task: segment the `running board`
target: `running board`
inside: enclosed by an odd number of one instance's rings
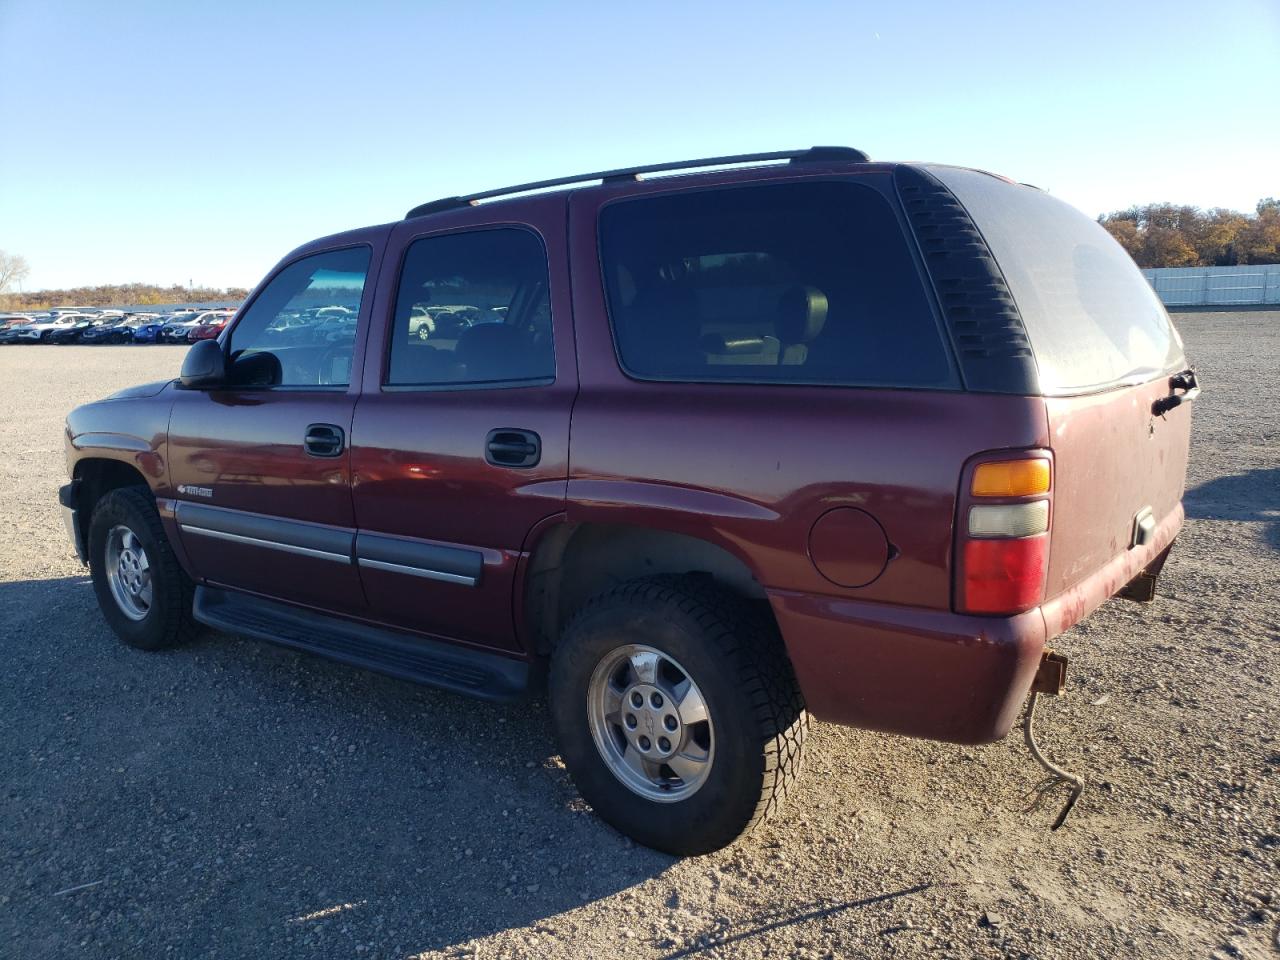
[[[512,701],[524,695],[529,685],[529,665],[523,661],[331,616],[242,593],[204,586],[196,587],[193,614],[197,621],[222,631],[284,646],[402,679],[491,701]]]

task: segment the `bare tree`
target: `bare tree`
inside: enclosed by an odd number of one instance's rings
[[[27,276],[29,272],[29,266],[22,256],[15,254],[11,255],[0,249],[0,294],[5,293],[12,285],[21,283]]]

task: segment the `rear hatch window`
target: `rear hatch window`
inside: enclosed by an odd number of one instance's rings
[[[1106,389],[1120,384],[1145,382],[1186,366],[1181,343],[1162,304],[1125,250],[1098,224],[1073,207],[1037,189],[1009,183],[985,173],[953,167],[929,166],[928,171],[944,183],[967,210],[985,239],[1015,299],[1036,359],[1042,391],[1047,395],[1069,395]]]
[[[873,187],[842,181],[808,181],[745,187],[697,190],[617,201],[606,206],[600,214],[600,241],[610,317],[621,365],[633,378],[658,380],[946,388],[958,388],[958,377],[905,235],[889,202]]]

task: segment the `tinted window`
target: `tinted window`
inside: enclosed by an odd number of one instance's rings
[[[546,258],[541,241],[529,231],[509,228],[423,238],[410,245],[403,266],[392,335],[388,384],[436,386],[539,381],[554,378],[555,368]]]
[[[243,315],[230,334],[229,356],[232,360],[231,379],[243,385],[336,386],[349,384],[356,323],[371,253],[366,246],[316,254],[293,263],[277,274]],[[335,324],[330,321],[334,309],[344,310],[351,323]]]
[[[1012,184],[973,170],[938,167],[930,169],[969,211],[993,253],[1021,313],[1036,360],[1041,386],[1045,393],[1068,393],[1108,386],[1129,378],[1148,380],[1175,367],[1185,366],[1181,345],[1161,303],[1128,254],[1100,225],[1064,202],[1033,188]]]
[[[843,182],[811,182],[687,193],[617,202],[603,209],[600,224],[603,266],[616,343],[624,369],[638,378],[658,379],[945,387],[957,385],[946,349],[903,233],[886,199],[869,187]]]

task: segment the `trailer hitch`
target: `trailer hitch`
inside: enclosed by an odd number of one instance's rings
[[[1043,755],[1035,739],[1034,718],[1040,694],[1055,696],[1061,692],[1065,685],[1067,658],[1051,650],[1045,650],[1032,686],[1023,722],[1024,739],[1033,758],[1048,772],[1048,776],[1031,791],[1028,813],[1040,808],[1051,791],[1060,784],[1068,785],[1070,791],[1066,801],[1050,830],[1056,831],[1061,827],[1072,810],[1084,789],[1084,779],[1055,764]]]

